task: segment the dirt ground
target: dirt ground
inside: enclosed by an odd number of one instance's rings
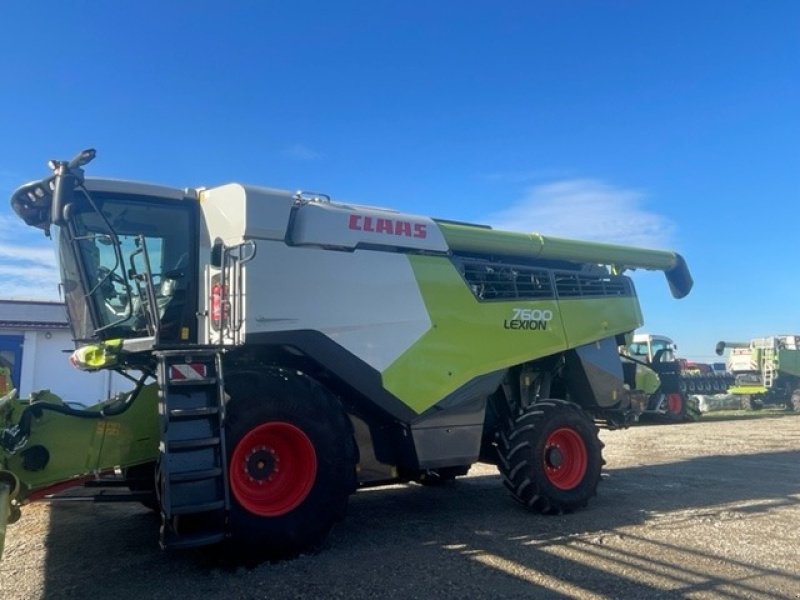
[[[10,527],[0,571],[0,596],[3,600],[46,598],[363,598],[800,598],[800,414],[776,414],[675,425],[638,426],[624,431],[602,432],[607,463],[598,496],[585,510],[570,515],[547,517],[527,513],[507,495],[493,466],[475,466],[469,476],[435,489],[409,484],[360,491],[352,498],[347,519],[335,529],[320,553],[284,562],[247,568],[227,566],[225,559],[208,552],[166,554],[157,548],[157,517],[140,506],[79,503],[40,504],[26,507],[21,520]]]

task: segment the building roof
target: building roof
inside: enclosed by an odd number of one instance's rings
[[[61,302],[10,300],[9,300],[0,300],[0,329],[68,329],[68,322],[65,304]]]

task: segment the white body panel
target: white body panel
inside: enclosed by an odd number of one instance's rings
[[[755,371],[759,370],[759,367],[752,358],[752,350],[749,348],[732,348],[729,355],[727,363],[727,367],[730,372],[740,372]]]
[[[294,201],[292,194],[288,191],[265,188],[229,184],[204,190],[199,193],[200,205],[205,222],[209,245],[219,238],[228,246],[235,246],[248,239],[270,239],[281,240],[285,238],[291,211]]]
[[[380,372],[393,362],[432,326],[408,259],[403,255],[368,251],[340,252],[311,248],[292,248],[281,242],[260,241],[255,259],[244,265],[245,292],[243,302],[243,334],[287,330],[315,330],[322,333]]]
[[[348,205],[299,197],[287,191],[230,184],[220,187],[202,190],[199,194],[206,238],[200,242],[209,246],[220,238],[228,248],[248,242],[256,244],[256,256],[247,262],[231,263],[225,273],[226,287],[230,288],[232,323],[242,325],[215,332],[208,321],[211,275],[219,273],[201,253],[200,266],[205,282],[200,305],[206,312],[201,311],[200,331],[205,333],[204,343],[219,343],[222,332],[224,345],[242,344],[247,334],[288,330],[317,330],[380,372],[390,365],[432,326],[407,255],[368,250],[387,247],[443,253],[449,249],[436,223],[431,219],[372,207]]]

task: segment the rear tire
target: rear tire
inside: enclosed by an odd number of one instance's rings
[[[316,550],[334,523],[344,517],[348,498],[356,486],[356,448],[350,422],[338,400],[315,381],[297,372],[274,368],[262,373],[246,373],[230,376],[225,389],[231,397],[228,409],[226,438],[231,499],[230,528],[233,548],[255,558],[291,558],[302,552]]]
[[[790,409],[796,412],[800,412],[800,388],[793,391],[789,405]]]
[[[583,507],[596,492],[603,463],[602,446],[595,424],[578,405],[561,400],[548,399],[537,402],[517,417],[499,437],[498,450],[498,466],[506,486],[517,500],[530,510],[547,514],[559,514]]]
[[[742,408],[746,410],[756,411],[763,409],[763,403],[761,399],[752,395],[742,395]]]

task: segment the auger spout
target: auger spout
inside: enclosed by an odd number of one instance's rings
[[[722,356],[726,348],[750,348],[750,342],[735,342],[721,341],[716,344],[715,351],[717,355]]]
[[[619,271],[638,268],[664,271],[673,297],[682,298],[692,290],[693,280],[683,257],[676,252],[641,248],[596,242],[581,241],[542,235],[537,233],[520,233],[496,230],[486,227],[438,222],[448,244],[452,251],[489,253],[495,255],[570,261],[607,265]]]

